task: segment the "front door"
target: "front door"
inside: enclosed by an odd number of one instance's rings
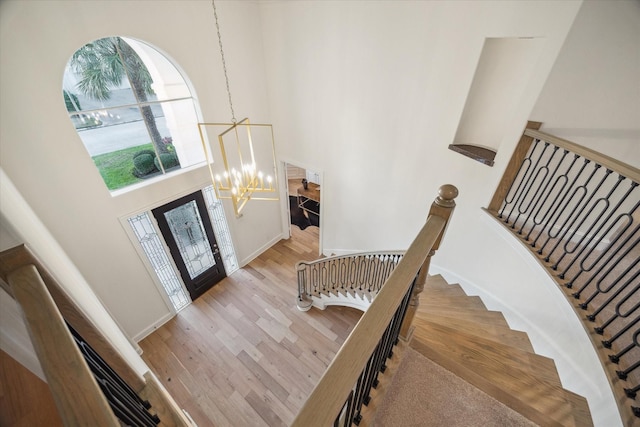
[[[224,268],[208,214],[202,192],[198,191],[153,210],[153,214],[157,221],[158,225],[192,300],[197,298],[226,276]]]

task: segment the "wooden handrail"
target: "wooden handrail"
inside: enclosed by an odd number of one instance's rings
[[[538,130],[542,123],[529,121],[491,201],[486,210],[527,248],[564,293],[588,334],[603,366],[625,425],[636,425],[640,416],[640,408],[633,400],[633,394],[640,390],[640,373],[633,368],[639,364],[635,334],[640,332],[640,324],[633,309],[622,316],[618,311],[624,301],[636,302],[640,295],[636,286],[640,267],[637,263],[637,249],[640,244],[639,220],[640,204],[640,169],[580,145]]]
[[[526,156],[533,141],[533,137],[528,136],[523,133],[523,134],[518,142],[504,173],[491,201],[488,206],[488,210],[492,212],[497,212],[506,196],[511,184],[516,177],[522,163]],[[531,130],[536,130],[540,128],[542,124],[541,122],[528,121],[524,132]]]
[[[69,426],[89,425],[111,427],[119,427],[120,425],[76,345],[61,315],[34,265],[23,266],[8,274],[7,281],[11,288],[13,296],[21,306],[32,342],[41,364],[63,423]]]
[[[458,194],[454,186],[442,186],[440,192],[440,206],[437,200],[433,205],[442,207],[446,213],[444,217],[439,209],[433,209],[436,213],[431,214],[402,259],[368,309],[364,314],[335,357],[293,422],[292,427],[304,427],[312,425],[323,426],[332,425],[348,397],[353,387],[379,340],[431,251],[440,241],[448,221],[448,217],[454,206],[453,199]]]
[[[524,135],[553,144],[596,162],[607,168],[636,182],[640,182],[640,170],[623,162],[588,148],[572,142],[546,133],[535,129],[526,128]]]
[[[24,245],[20,245],[0,253],[0,276],[6,280],[8,274],[21,266],[30,265],[35,266],[63,317],[101,356],[135,391],[140,391],[145,385],[144,379],[129,365],[106,337],[104,337],[92,320],[79,308],[39,259]]]
[[[160,417],[162,426],[173,427],[187,427],[195,425],[177,405],[173,398],[149,370],[144,377],[139,376],[89,318],[80,309],[38,259],[29,250],[24,244],[0,253],[0,285],[18,302],[25,314],[25,322],[38,357],[63,422],[67,425],[121,426],[92,374],[67,327],[65,319],[130,387],[143,398],[151,402],[153,410]],[[109,415],[103,415],[103,402]],[[90,381],[85,378],[87,371],[90,377]],[[114,420],[116,424],[110,424],[110,419]],[[91,382],[97,387],[92,389]],[[78,406],[85,409],[76,410]]]

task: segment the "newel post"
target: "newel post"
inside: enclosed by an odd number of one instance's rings
[[[404,320],[401,326],[400,334],[400,338],[406,341],[410,340],[414,329],[412,325],[413,319],[419,305],[419,295],[423,292],[428,274],[431,258],[439,247],[440,243],[443,238],[451,216],[455,207],[455,199],[458,195],[458,190],[454,185],[446,184],[439,188],[438,195],[432,204],[428,216],[438,216],[444,218],[447,222],[427,256],[420,269],[412,293]]]
[[[511,184],[515,179],[534,139],[524,134],[528,128],[529,129],[537,130],[542,126],[541,122],[528,121],[521,137],[514,151],[501,180],[488,207],[489,212],[497,213],[500,209],[509,191]]]

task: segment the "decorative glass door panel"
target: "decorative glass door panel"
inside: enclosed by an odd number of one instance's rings
[[[192,299],[197,298],[226,276],[216,241],[203,197],[202,192],[198,191],[153,210],[156,220],[173,258]]]

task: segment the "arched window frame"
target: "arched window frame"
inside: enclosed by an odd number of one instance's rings
[[[113,195],[132,190],[149,181],[164,178],[169,173],[203,163],[206,159],[197,127],[199,110],[192,88],[184,74],[168,56],[155,47],[145,42],[126,37],[118,37],[133,50],[144,64],[153,82],[151,86],[155,95],[146,100],[141,101],[135,94],[128,73],[124,73],[123,83],[111,90],[124,92],[128,89],[132,94],[125,103],[119,103],[114,100],[98,101],[80,93],[77,84],[78,79],[72,69],[69,60],[63,82],[63,96],[71,120],[79,136],[107,186]],[[108,176],[109,172],[101,162],[107,155],[136,146],[132,139],[143,141],[146,137],[148,144],[153,140],[151,131],[142,118],[142,110],[146,105],[153,110],[154,121],[162,122],[161,138],[177,161],[178,166],[173,166],[174,161],[164,162],[165,157],[153,143],[150,148],[156,169],[146,175],[135,169],[134,156],[141,150],[123,153],[123,169],[120,173],[127,173],[125,167],[137,172],[138,176],[124,178],[132,181],[123,185],[113,184],[113,180]],[[128,112],[134,118],[137,110],[137,117],[128,122],[117,112]],[[118,125],[126,125],[132,128],[128,133],[122,130],[126,127]],[[79,100],[81,97],[89,107],[85,108]],[[148,161],[143,162],[135,160],[147,167]]]

